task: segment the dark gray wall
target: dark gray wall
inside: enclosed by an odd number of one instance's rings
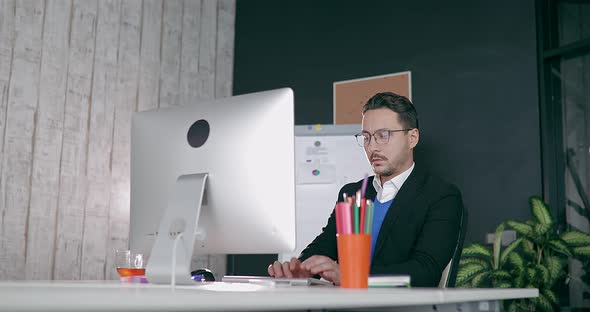
[[[534,0],[471,1],[393,1],[237,0],[236,17],[234,95],[288,86],[296,92],[296,124],[332,123],[332,82],[337,81],[411,70],[413,100],[419,112],[421,128],[421,140],[416,152],[416,162],[459,186],[470,214],[467,241],[483,241],[485,233],[493,231],[498,223],[507,218],[524,220],[530,217],[527,200],[530,195],[541,194],[541,175]]]

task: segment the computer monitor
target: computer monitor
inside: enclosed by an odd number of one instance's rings
[[[160,225],[166,214],[180,205],[191,205],[189,219],[198,218],[195,235],[194,254],[238,254],[275,253],[295,249],[295,205],[294,120],[293,90],[286,88],[213,100],[203,100],[176,107],[135,113],[132,118],[131,147],[131,204],[129,245],[131,250],[148,255],[148,280],[150,272],[150,253],[155,243]],[[194,219],[176,227],[182,230],[189,228]],[[200,183],[204,183],[203,205],[199,213],[202,187]],[[184,186],[179,185],[184,180],[190,182]],[[191,183],[187,178],[199,177]]]

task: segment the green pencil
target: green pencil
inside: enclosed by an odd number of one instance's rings
[[[371,230],[370,227],[371,223],[370,218],[371,211],[372,211],[370,202],[368,199],[366,204],[365,211],[365,219],[364,217],[365,224],[364,228],[365,230],[365,234],[371,234]]]
[[[372,232],[373,219],[374,209],[373,201],[369,200],[367,202],[368,217],[367,218],[368,222],[367,229],[367,234],[371,234]]]
[[[355,201],[354,208],[354,234],[359,234],[359,208]]]

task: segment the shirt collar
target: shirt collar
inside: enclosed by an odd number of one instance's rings
[[[384,185],[381,185],[381,181],[378,175],[375,176],[373,180],[373,186],[377,193],[377,198],[381,203],[386,202],[393,199],[396,195],[399,190],[407,179],[415,167],[415,163],[412,163],[412,166],[403,172],[389,180],[384,183]]]

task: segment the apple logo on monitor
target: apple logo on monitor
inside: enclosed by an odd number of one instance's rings
[[[210,130],[209,124],[206,120],[202,119],[193,123],[189,129],[187,135],[187,140],[190,146],[194,148],[198,148],[205,144],[209,136]]]

